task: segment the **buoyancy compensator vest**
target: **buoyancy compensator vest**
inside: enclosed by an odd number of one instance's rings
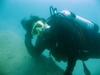
[[[50,6],[50,15],[51,15],[47,20],[47,22],[51,20],[53,18],[54,18],[53,21],[56,21],[54,20],[58,18],[59,20],[59,16],[60,16],[67,20],[71,23],[71,22],[75,22],[79,24],[77,25],[81,25],[79,26],[85,29],[89,29],[94,31],[97,32],[99,31],[99,26],[93,22],[81,17],[77,15],[76,15],[70,11],[66,10],[61,11],[63,12],[59,12],[58,13],[57,8],[52,8],[54,7]],[[86,75],[90,75],[91,74],[89,70],[87,68],[84,62],[82,61],[83,62],[84,70],[84,71]],[[83,36],[84,37],[81,31],[79,32],[80,36]],[[84,38],[81,39],[86,40]],[[51,24],[50,26],[52,26]]]

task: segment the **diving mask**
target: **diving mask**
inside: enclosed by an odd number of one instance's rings
[[[34,36],[39,36],[44,27],[44,23],[42,21],[38,21],[35,23],[34,24],[32,28],[31,34]]]

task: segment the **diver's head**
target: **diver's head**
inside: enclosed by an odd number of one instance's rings
[[[21,22],[22,25],[25,30],[30,33],[34,36],[39,36],[40,34],[43,30],[45,26],[45,19],[44,18],[40,18],[37,16],[31,16],[29,20],[23,19]]]

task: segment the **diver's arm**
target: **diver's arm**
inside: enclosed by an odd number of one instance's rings
[[[79,39],[77,31],[69,21],[65,20],[63,20],[63,19],[59,21],[58,24],[60,32],[67,35],[63,36],[67,38],[66,40],[68,40],[73,43],[70,44],[68,43],[69,44],[71,49],[74,49],[72,50],[76,52],[68,52],[70,53],[68,56],[68,60],[67,67],[65,71],[64,75],[72,75],[73,70],[75,66],[77,58],[76,54],[77,48],[78,50],[78,46],[80,46],[78,40],[79,42]],[[76,43],[77,40],[77,45]],[[69,51],[71,51],[70,49]],[[61,29],[62,30],[60,30],[60,29]],[[72,36],[74,37],[71,37]],[[67,42],[66,41],[66,43],[67,43]]]
[[[30,55],[33,57],[34,52],[32,52],[36,49],[35,48],[32,44],[31,40],[32,38],[31,34],[27,32],[25,35],[25,45]]]
[[[64,75],[72,75],[72,73],[74,69],[76,62],[76,58],[73,56],[72,56],[68,58],[67,68],[66,69]]]
[[[42,48],[41,45],[42,44],[38,44],[37,46],[37,43],[34,47],[31,41],[32,37],[32,35],[31,34],[27,32],[25,35],[25,45],[29,53],[32,57],[36,57],[40,56],[45,49],[44,45]],[[40,43],[42,41],[36,41]]]

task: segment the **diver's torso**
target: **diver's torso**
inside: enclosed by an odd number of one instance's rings
[[[62,60],[66,61],[68,56],[72,55],[71,54],[71,53],[76,52],[78,48],[76,44],[79,42],[76,42],[80,40],[74,40],[74,36],[70,35],[71,33],[67,31],[70,29],[67,29],[57,24],[54,26],[54,28],[49,29],[49,33],[48,31],[49,35],[47,33],[45,36],[45,40],[47,49],[49,49],[53,57],[54,55],[55,59],[59,61]]]
[[[50,38],[45,40],[46,44],[45,44],[47,49],[50,50],[50,54],[51,53],[53,57],[56,57],[54,58],[58,61],[67,59],[68,55],[69,50],[68,52],[68,46],[67,48],[68,44],[67,46],[65,42],[64,41],[64,40],[59,39],[59,42],[58,40],[59,36],[58,38],[51,36]]]

